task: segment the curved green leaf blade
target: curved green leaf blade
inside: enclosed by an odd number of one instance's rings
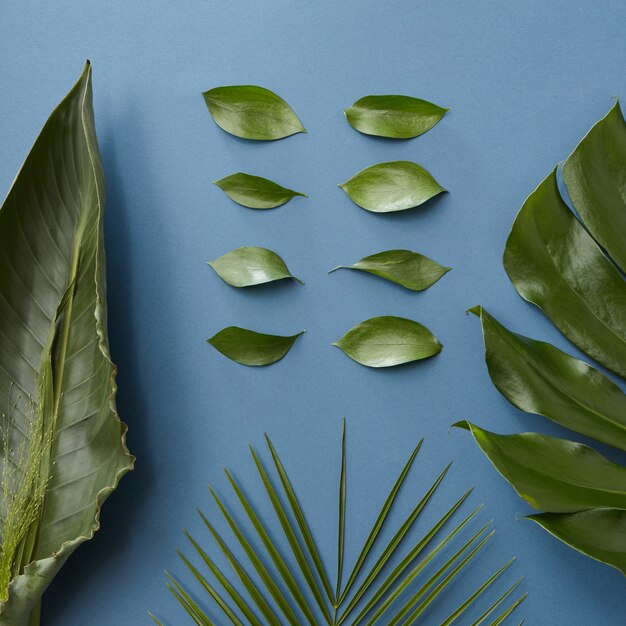
[[[251,85],[220,86],[203,93],[206,104],[214,120],[223,130],[241,138],[255,140],[275,140],[287,137],[297,133],[306,132],[305,128],[293,110],[283,99],[273,92],[263,87]]]
[[[284,187],[266,178],[239,172],[214,182],[231,200],[245,207],[255,209],[270,209],[283,205],[295,196],[307,197],[307,195]]]
[[[621,509],[605,508],[598,508],[569,514],[547,513],[532,515],[525,518],[537,523],[554,536],[576,550],[592,558],[609,565],[617,569],[626,575],[626,511]]]
[[[626,396],[619,387],[598,371],[587,364],[564,353],[548,343],[538,341],[510,332],[480,306],[469,310],[478,315],[481,321],[486,353],[485,358],[491,379],[498,390],[515,406],[524,411],[542,415],[565,427],[609,445],[626,450]]]
[[[606,250],[623,272],[626,272],[626,178],[623,173],[626,162],[626,124],[618,101],[605,117],[596,123],[563,165],[563,178],[573,204],[588,229],[598,243]]]
[[[282,258],[271,250],[260,247],[247,246],[235,249],[216,259],[207,263],[225,283],[238,288],[254,286],[284,279],[291,278],[303,284],[301,280],[292,275]]]
[[[621,376],[626,378],[626,283],[595,242],[567,207],[558,192],[554,170],[528,198],[520,210],[506,244],[503,262],[510,279],[521,296],[541,308],[567,338],[592,357]]]
[[[241,364],[251,366],[263,366],[275,363],[283,358],[289,351],[295,342],[305,331],[299,333],[292,336],[279,336],[261,333],[238,327],[232,326],[223,329],[207,341],[220,352],[230,359]]]
[[[336,267],[331,272],[341,269],[350,269],[363,271],[380,277],[413,291],[419,291],[424,290],[436,283],[439,279],[451,269],[443,266],[423,255],[407,250],[388,250],[365,257],[353,265]]]
[[[413,97],[401,95],[371,95],[360,99],[345,111],[348,122],[355,129],[365,134],[391,138],[403,139],[416,137],[426,132],[438,123],[449,109],[443,108],[425,100]]]
[[[556,512],[571,512],[598,507],[613,507],[626,508],[626,468],[610,461],[586,445],[535,433],[527,433],[511,435],[500,435],[485,430],[464,420],[454,425],[469,430],[481,449],[497,470],[513,487],[519,495],[535,508]]]
[[[363,365],[371,367],[390,367],[430,357],[440,352],[443,347],[434,335],[425,327],[417,322],[405,318],[390,316],[381,316],[369,319],[353,327],[340,339],[332,344],[340,349],[350,358]]]
[[[408,161],[395,161],[382,163],[365,168],[356,174],[346,182],[338,186],[343,189],[353,202],[362,208],[371,212],[384,213],[404,210],[416,207],[446,190],[438,184],[432,175],[418,164]]]
[[[91,89],[91,68],[88,63],[80,79],[51,115],[34,144],[0,211],[0,407],[12,406],[12,415],[1,418],[11,450],[31,450],[25,436],[45,442],[35,458],[19,458],[20,474],[36,464],[37,478],[45,493],[36,517],[18,548],[13,561],[14,575],[6,597],[0,599],[0,625],[38,624],[37,607],[40,597],[62,564],[78,545],[91,538],[99,527],[100,508],[123,474],[131,469],[133,460],[125,446],[126,427],[119,420],[115,406],[115,368],[110,360],[106,328],[105,265],[102,229],[104,182],[94,125]],[[1,495],[4,512],[15,506],[15,483]],[[17,461],[3,452],[2,465]],[[2,528],[2,545],[12,529]]]

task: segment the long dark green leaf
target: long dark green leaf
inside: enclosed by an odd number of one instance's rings
[[[328,624],[332,622],[321,591],[318,585],[312,570],[300,545],[295,531],[274,488],[260,459],[252,447],[250,447],[251,452],[256,466],[277,517],[290,546],[291,550],[306,581],[308,586]],[[296,597],[299,605],[311,623],[315,625],[315,618],[304,597],[299,591],[298,584],[294,580]],[[241,491],[237,490],[239,495]]]
[[[438,184],[431,174],[418,164],[408,161],[395,161],[373,165],[362,170],[344,183],[339,185],[346,193],[352,201],[362,208],[372,212],[381,213],[400,211],[416,207],[446,190]]]
[[[0,495],[0,505],[5,523],[2,530],[1,570],[8,574],[0,590],[0,624],[39,624],[37,605],[42,594],[71,553],[99,529],[102,504],[134,462],[125,445],[126,426],[119,421],[115,405],[115,368],[110,359],[107,334],[105,259],[103,233],[104,179],[95,130],[92,100],[91,67],[88,62],[79,80],[51,114],[25,160],[0,210],[0,408],[11,407],[10,415],[1,415],[0,426],[8,441],[1,465],[13,466],[11,486]]]
[[[528,516],[527,519],[535,522],[563,542],[582,553],[592,558],[614,567],[626,575],[626,510],[610,508],[598,508],[569,514],[545,513]]]
[[[351,266],[339,266],[330,271],[333,272],[339,269],[350,269],[363,271],[380,277],[414,291],[420,291],[426,289],[434,284],[451,269],[443,266],[423,255],[407,250],[389,250],[365,257]]]
[[[242,138],[256,140],[277,140],[298,133],[306,131],[296,114],[286,102],[275,93],[263,87],[250,85],[239,85],[218,87],[203,93],[206,104],[214,120],[223,130]]]
[[[360,572],[363,565],[370,551],[374,544],[401,487],[423,443],[423,439],[419,441],[408,460],[393,486],[383,505],[375,522],[365,542],[347,582],[339,598],[339,605],[345,599]]]
[[[204,523],[233,569],[258,608],[271,626],[280,626],[280,621],[276,616],[272,609],[245,570],[239,563],[219,534],[201,511],[198,512]],[[272,587],[267,587],[270,592],[272,592]]]
[[[299,626],[299,622],[288,601],[274,580],[272,576],[245,537],[243,533],[236,524],[215,492],[211,489],[210,491],[214,499],[236,538],[259,576],[284,615],[292,626]],[[284,571],[280,571],[280,564],[282,559],[273,546],[261,524],[253,513],[255,523],[255,529],[261,538],[267,540],[266,548],[283,579],[289,578],[289,574]]]
[[[213,182],[233,201],[245,207],[255,209],[270,209],[283,205],[295,196],[307,197],[305,194],[286,188],[266,178],[239,172]]]
[[[524,411],[543,415],[563,426],[607,444],[626,450],[626,394],[608,378],[587,364],[564,353],[550,344],[538,341],[510,332],[481,307],[474,307],[470,311],[480,316],[485,345],[487,366],[494,385],[512,404]]]
[[[223,329],[207,341],[220,352],[230,359],[241,364],[251,366],[263,366],[277,362],[287,354],[297,339],[302,335],[304,331],[292,336],[279,336],[261,333],[238,327],[231,326]]]
[[[348,121],[353,128],[365,134],[391,138],[403,139],[416,137],[426,132],[436,125],[449,109],[440,107],[432,103],[418,98],[401,95],[370,95],[358,100],[349,108],[345,112]]]
[[[390,316],[382,316],[369,319],[353,327],[337,341],[332,344],[340,349],[353,360],[368,367],[390,367],[430,357],[440,352],[443,346],[427,328],[415,321],[405,318]]]
[[[582,444],[535,433],[527,433],[511,435],[499,435],[482,429],[463,420],[454,425],[469,430],[482,450],[494,466],[513,487],[519,495],[535,508],[556,512],[570,512],[597,507],[615,507],[626,508],[626,468],[610,461],[591,448]]]
[[[592,128],[565,162],[563,168],[563,177],[569,195],[576,210],[595,239],[610,255],[623,272],[626,272],[626,178],[624,174],[626,159],[626,123],[617,100],[611,111]]]
[[[521,296],[540,307],[565,336],[596,360],[626,378],[626,283],[592,238],[577,220],[559,195],[555,172],[552,172],[526,200],[516,219],[506,245],[503,262],[510,279]]]
[[[287,474],[270,439],[266,433],[265,437],[289,503],[308,550],[310,556],[326,592],[329,601],[332,603],[334,600],[329,581],[318,550],[305,517]]]
[[[250,246],[246,246],[235,249],[208,263],[211,268],[229,285],[240,288],[254,286],[285,279],[293,279],[302,284],[301,280],[292,275],[282,258],[274,252],[266,248]]]
[[[341,448],[341,464],[338,497],[338,538],[337,561],[337,578],[334,604],[336,608],[340,602],[345,546],[345,522],[346,500],[346,451],[345,428],[345,418],[342,418],[342,425]]]

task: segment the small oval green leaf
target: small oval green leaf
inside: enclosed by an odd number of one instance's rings
[[[350,269],[363,271],[380,277],[413,291],[421,291],[433,285],[446,273],[452,269],[441,265],[427,257],[418,253],[407,250],[389,250],[365,257],[353,265],[336,267],[331,272],[341,269]]]
[[[251,366],[265,366],[281,360],[289,351],[295,342],[305,331],[299,333],[292,336],[282,336],[260,333],[235,326],[231,326],[223,329],[206,341],[228,358],[240,364]]]
[[[286,188],[268,179],[261,177],[244,173],[236,173],[214,182],[231,200],[245,207],[255,209],[270,209],[283,205],[295,196],[307,197],[305,194]]]
[[[449,109],[440,107],[428,101],[403,95],[371,95],[360,99],[345,111],[348,122],[355,129],[365,134],[389,138],[404,139],[416,137],[426,132],[438,123]]]
[[[407,160],[381,163],[365,168],[356,174],[346,182],[339,185],[354,202],[363,209],[373,212],[384,213],[404,210],[418,206],[446,190],[438,184],[429,172],[416,163]]]
[[[340,339],[332,344],[340,349],[350,358],[363,365],[377,368],[394,366],[430,357],[440,352],[443,347],[435,336],[424,326],[410,319],[392,316],[382,316],[369,319],[353,327]]]
[[[291,278],[303,284],[301,280],[292,275],[282,258],[271,250],[260,247],[246,246],[235,249],[216,259],[207,263],[225,282],[232,286],[240,288],[263,284],[284,279]]]
[[[242,138],[254,140],[277,140],[306,130],[293,110],[283,99],[273,92],[263,87],[251,85],[220,86],[203,93],[206,104],[215,122],[225,131]]]

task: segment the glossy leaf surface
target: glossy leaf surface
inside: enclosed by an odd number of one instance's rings
[[[228,284],[235,287],[249,287],[284,279],[291,278],[301,283],[299,279],[292,275],[282,258],[271,250],[260,247],[247,246],[235,249],[207,264]]]
[[[10,415],[2,415],[2,431],[8,434],[9,447],[1,451],[3,465],[17,465],[16,481],[36,463],[37,480],[44,484],[45,495],[37,516],[17,548],[13,565],[15,574],[0,608],[0,624],[10,626],[39,624],[37,605],[44,590],[71,553],[98,530],[101,505],[134,462],[125,445],[126,426],[119,421],[115,405],[115,367],[110,360],[107,335],[105,262],[103,238],[104,182],[93,117],[90,67],[88,63],[79,81],[51,114],[25,161],[0,211],[0,407],[11,407]],[[18,486],[13,482],[1,496],[3,516],[11,509]],[[25,438],[46,442],[36,459],[13,452],[31,449]],[[2,525],[2,542],[12,530]]]
[[[332,344],[340,349],[350,358],[363,365],[371,367],[390,367],[426,358],[433,356],[441,351],[442,346],[434,335],[425,327],[417,322],[405,318],[390,316],[382,316],[369,319],[353,327],[340,339]]]
[[[626,396],[619,387],[593,367],[564,353],[548,343],[538,341],[510,332],[480,306],[470,310],[480,316],[485,346],[485,357],[490,376],[497,389],[514,405],[526,412],[543,415],[563,426],[607,444],[626,450]]]
[[[574,442],[535,433],[526,433],[510,435],[500,435],[480,428],[463,420],[455,426],[469,430],[482,450],[497,470],[532,507],[553,512],[572,512],[599,507],[611,507],[626,508],[626,468],[610,461],[588,446]]]
[[[574,207],[581,217],[586,227],[601,246],[606,250],[623,272],[626,272],[626,177],[624,173],[626,158],[626,124],[618,101],[610,112],[593,127],[565,162],[563,168],[563,178]]]
[[[270,209],[283,205],[295,196],[307,197],[305,194],[286,188],[268,179],[244,173],[236,173],[214,182],[233,201],[247,208],[260,209]]]
[[[203,93],[206,104],[215,122],[224,130],[238,137],[254,140],[275,140],[287,137],[294,134],[306,131],[296,114],[288,104],[283,99],[273,92],[263,87],[251,85],[236,85],[215,88]]]
[[[573,548],[590,557],[616,568],[626,576],[626,511],[622,509],[606,508],[598,508],[569,514],[547,513],[532,515],[527,518],[535,522],[556,537]]]
[[[373,165],[362,170],[356,174],[346,182],[339,185],[353,201],[362,208],[372,212],[383,213],[406,210],[420,205],[446,190],[438,184],[432,175],[419,165],[409,161],[394,161]]]
[[[433,285],[446,273],[452,269],[443,266],[423,255],[407,250],[389,250],[365,257],[353,265],[347,266],[339,266],[330,272],[340,269],[351,269],[366,272],[380,277],[413,291],[421,291]]]
[[[510,279],[521,296],[540,307],[565,336],[581,349],[608,368],[625,377],[626,373],[626,282],[580,223],[570,211],[558,192],[555,172],[552,172],[527,199],[516,218],[505,248],[504,265]]]
[[[213,346],[213,347],[230,359],[241,364],[251,366],[263,366],[277,362],[287,354],[297,339],[302,335],[304,331],[292,336],[280,336],[261,333],[238,327],[232,326],[223,329],[207,341]]]
[[[449,109],[443,108],[422,99],[401,95],[371,95],[360,99],[345,111],[346,117],[352,127],[365,134],[391,138],[403,139],[416,137],[424,133],[437,124]]]

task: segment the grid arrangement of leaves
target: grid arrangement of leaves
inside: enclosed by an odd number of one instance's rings
[[[238,582],[233,582],[218,566],[207,550],[190,533],[185,534],[203,565],[197,567],[179,550],[180,557],[199,585],[229,624],[240,626],[322,624],[337,626],[344,624],[383,625],[414,624],[428,617],[428,609],[436,601],[445,600],[445,593],[494,534],[489,521],[476,531],[471,528],[482,505],[465,515],[457,515],[471,493],[471,489],[458,498],[406,552],[402,550],[412,528],[446,476],[450,465],[443,469],[381,551],[374,546],[387,525],[388,516],[423,443],[418,443],[390,491],[345,582],[344,577],[344,543],[346,531],[346,446],[344,425],[342,432],[340,477],[339,484],[337,568],[336,583],[332,584],[291,481],[269,437],[267,443],[275,471],[270,473],[257,452],[251,447],[251,454],[267,497],[290,550],[288,559],[273,538],[275,529],[262,521],[251,501],[229,471],[224,471],[247,521],[239,523],[224,499],[210,488],[211,495],[234,537],[234,545],[222,536],[204,513],[199,513],[221,556],[230,564]],[[527,595],[515,596],[520,579],[499,593],[491,594],[494,584],[512,563],[511,559],[477,586],[441,623],[447,626],[463,618],[465,623],[497,626],[509,617]],[[214,624],[194,592],[168,572],[169,589],[192,620],[202,626]],[[243,565],[236,556],[237,550],[245,554],[249,565]],[[264,552],[252,547],[256,539],[262,543]],[[293,563],[297,563],[299,575],[293,572]],[[301,574],[305,584],[298,582]]]

